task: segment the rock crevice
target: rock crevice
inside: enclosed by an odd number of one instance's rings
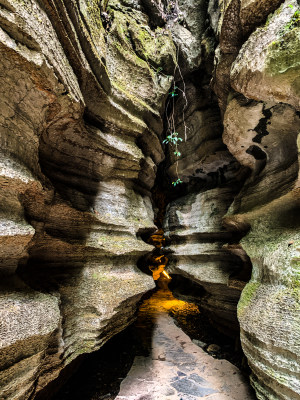
[[[152,278],[137,267],[137,261],[154,249],[141,239],[157,230],[153,220],[160,220],[168,237],[169,273],[178,274],[202,286],[197,300],[210,318],[224,333],[241,335],[242,345],[252,371],[251,381],[259,399],[295,400],[300,396],[298,346],[300,329],[299,264],[299,86],[299,3],[295,0],[278,1],[260,0],[192,0],[175,2],[156,0],[79,0],[0,0],[0,144],[0,323],[0,398],[19,400],[33,398],[42,393],[81,355],[94,351],[133,321],[140,297],[155,286]],[[162,142],[173,128],[183,140],[176,155],[172,146]],[[152,200],[160,198],[166,210],[164,223]],[[179,179],[183,182],[173,188],[172,183]]]

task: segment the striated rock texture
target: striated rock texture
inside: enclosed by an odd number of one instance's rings
[[[222,331],[229,335],[237,334],[239,330],[236,313],[236,306],[240,296],[240,287],[231,286],[231,278],[243,268],[240,258],[231,254],[224,248],[224,244],[233,236],[222,227],[222,217],[226,212],[233,199],[232,190],[225,187],[208,190],[197,194],[190,194],[172,202],[167,211],[168,218],[165,224],[165,234],[170,240],[173,253],[168,268],[169,273],[179,274],[199,284],[205,289],[205,293],[196,293],[194,301],[199,302],[202,309],[208,311],[208,315]]]
[[[0,258],[0,398],[19,400],[47,396],[47,388],[81,354],[92,352],[133,321],[137,304],[143,294],[154,287],[153,279],[136,268],[138,260],[154,248],[141,240],[157,229],[152,221],[161,219],[162,209],[154,217],[151,190],[168,205],[163,223],[169,243],[169,272],[182,275],[202,287],[201,292],[193,294],[214,323],[227,334],[241,333],[242,345],[252,371],[251,381],[260,400],[295,400],[300,398],[299,334],[300,330],[299,142],[300,82],[300,6],[297,0],[177,0],[0,0],[0,126]],[[173,146],[162,142],[173,131],[182,139],[175,155]],[[171,183],[178,179],[183,182],[173,188]]]
[[[144,293],[154,287],[153,279],[139,271],[136,265],[140,256],[152,250],[152,246],[145,244],[139,235],[155,230],[150,194],[157,167],[164,157],[159,138],[162,133],[164,104],[172,79],[171,75],[176,58],[176,50],[170,34],[158,26],[151,29],[138,1],[130,6],[128,2],[64,1],[5,0],[0,2],[1,104],[0,212],[1,216],[0,369],[0,399],[32,399],[69,364],[81,354],[96,350],[111,337],[132,322],[138,301]],[[165,65],[164,74],[157,69],[161,65]]]
[[[176,181],[177,174],[183,182],[174,193],[167,208],[164,223],[165,234],[170,244],[167,250],[171,252],[168,272],[181,275],[201,285],[205,292],[200,291],[193,299],[207,312],[210,319],[225,333],[235,337],[239,331],[236,310],[241,291],[250,277],[248,256],[243,254],[242,259],[228,250],[225,245],[234,240],[235,235],[225,230],[222,224],[222,218],[239,191],[248,172],[248,167],[241,167],[234,154],[229,152],[222,139],[223,128],[218,99],[209,86],[213,71],[213,55],[217,40],[214,31],[220,11],[215,3],[211,2],[206,10],[206,28],[202,33],[202,45],[199,49],[200,64],[197,69],[188,67],[182,62],[182,74],[177,77],[179,90],[174,108],[169,111],[175,121],[176,131],[183,140],[179,145],[180,156],[176,157],[171,146],[167,147],[167,158],[165,162],[165,168],[172,181]],[[235,279],[236,275],[241,275],[240,279]],[[243,250],[235,249],[239,253]]]
[[[251,174],[241,191],[231,206],[224,222],[231,229],[240,229],[240,225],[245,223],[251,225],[251,231],[241,240],[241,245],[251,259],[253,267],[252,279],[243,292],[238,309],[238,316],[241,327],[241,337],[244,350],[252,370],[252,382],[259,399],[297,399],[300,395],[300,379],[299,348],[300,314],[299,259],[300,255],[299,229],[300,225],[299,214],[299,133],[300,129],[299,106],[300,93],[297,84],[299,77],[299,24],[297,20],[299,13],[299,6],[296,1],[287,1],[268,18],[266,25],[255,30],[244,44],[231,68],[231,77],[232,87],[248,98],[233,97],[226,109],[224,120],[224,141],[240,163],[251,168]]]

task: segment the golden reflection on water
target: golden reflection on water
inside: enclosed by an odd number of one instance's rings
[[[158,256],[152,256],[152,263],[149,267],[152,273],[154,281],[163,280],[161,287],[167,287],[167,284],[171,279],[170,275],[164,270],[169,260],[165,255],[162,254]],[[150,236],[148,242],[156,247],[156,249],[162,249],[165,243],[164,230],[160,229]]]
[[[136,330],[142,347],[146,353],[151,351],[151,345],[153,338],[153,331],[156,325],[156,321],[160,318],[169,315],[177,316],[175,318],[185,322],[189,320],[191,316],[201,314],[198,308],[195,304],[176,299],[167,287],[166,288],[157,290],[150,298],[144,300],[139,309],[136,322],[135,323]]]
[[[178,313],[195,314],[195,313],[199,314],[199,309],[195,304],[186,302],[175,298],[172,293],[169,289],[160,289],[154,293],[150,298],[145,300],[140,307],[140,313],[153,313],[170,312]]]

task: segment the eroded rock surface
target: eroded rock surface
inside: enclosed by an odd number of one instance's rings
[[[140,234],[154,230],[150,191],[155,178],[156,166],[164,157],[159,138],[162,131],[162,113],[172,77],[155,71],[163,63],[170,72],[174,68],[175,48],[170,34],[159,28],[151,30],[146,16],[139,7],[134,7],[129,15],[126,3],[111,2],[109,9],[93,1],[40,2],[34,1],[12,1],[1,2],[1,196],[1,307],[1,349],[0,398],[23,399],[32,397],[58,376],[61,370],[79,355],[96,350],[111,337],[132,322],[137,304],[143,293],[155,287],[152,279],[136,268],[138,258],[153,249],[140,238]]]
[[[171,260],[169,270],[185,276],[201,285],[206,292],[199,294],[201,307],[211,311],[211,319],[218,315],[218,326],[224,328],[224,321],[232,323],[240,291],[245,287],[238,308],[242,345],[252,371],[252,382],[259,399],[298,399],[300,395],[299,348],[296,344],[299,331],[300,301],[299,294],[299,142],[299,109],[298,72],[299,52],[298,40],[299,20],[299,5],[297,1],[232,1],[209,1],[208,12],[217,45],[211,86],[217,96],[223,123],[222,142],[216,128],[212,130],[215,136],[210,136],[211,123],[205,130],[198,124],[193,123],[186,142],[180,146],[184,155],[178,161],[178,173],[186,186],[169,205],[165,220],[166,231],[170,238]],[[226,156],[226,162],[221,166],[221,148],[206,145],[205,141],[212,139],[217,143],[225,144],[232,156]],[[175,159],[171,157],[169,174],[174,177]],[[237,169],[233,165],[243,165],[249,172]],[[245,286],[252,269],[252,277],[249,284]],[[211,96],[209,108],[216,102]],[[190,163],[185,161],[185,154],[189,155]],[[200,155],[206,146],[205,158]],[[202,183],[198,182],[194,177],[201,177]],[[182,129],[178,118],[178,130]],[[213,213],[217,203],[217,215]],[[213,162],[218,159],[218,166]]]
[[[212,319],[216,321],[219,328],[230,334],[234,334],[234,331],[238,332],[239,328],[236,316],[236,307],[240,294],[240,290],[230,287],[230,277],[243,269],[239,258],[227,251],[224,246],[232,236],[222,226],[222,217],[226,212],[233,198],[232,190],[228,188],[216,188],[201,193],[189,195],[171,203],[167,211],[167,218],[165,224],[165,234],[170,240],[173,253],[168,268],[169,273],[181,274],[199,284],[205,289],[205,293],[201,298],[200,303],[203,308],[209,311]]]

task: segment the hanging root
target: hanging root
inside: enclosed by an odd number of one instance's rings
[[[178,149],[178,144],[183,141],[176,131],[175,116],[175,97],[178,96],[177,90],[181,92],[184,98],[185,102],[182,112],[182,121],[184,129],[184,140],[186,143],[187,139],[187,132],[189,128],[187,127],[185,119],[185,111],[188,105],[188,103],[185,91],[186,91],[186,87],[185,83],[178,61],[179,54],[179,50],[177,47],[176,56],[176,61],[173,74],[174,76],[172,89],[169,93],[170,97],[169,98],[166,107],[167,131],[167,136],[163,143],[169,144],[175,148],[173,152],[176,157],[175,166],[176,170],[176,174],[177,180],[173,181],[172,184],[174,186],[184,182],[179,178],[178,163],[179,157],[181,156],[181,152]],[[178,69],[181,80],[183,84],[183,89],[178,88],[175,84],[175,76]],[[169,109],[170,101],[171,103],[171,112],[168,114],[167,110]]]

